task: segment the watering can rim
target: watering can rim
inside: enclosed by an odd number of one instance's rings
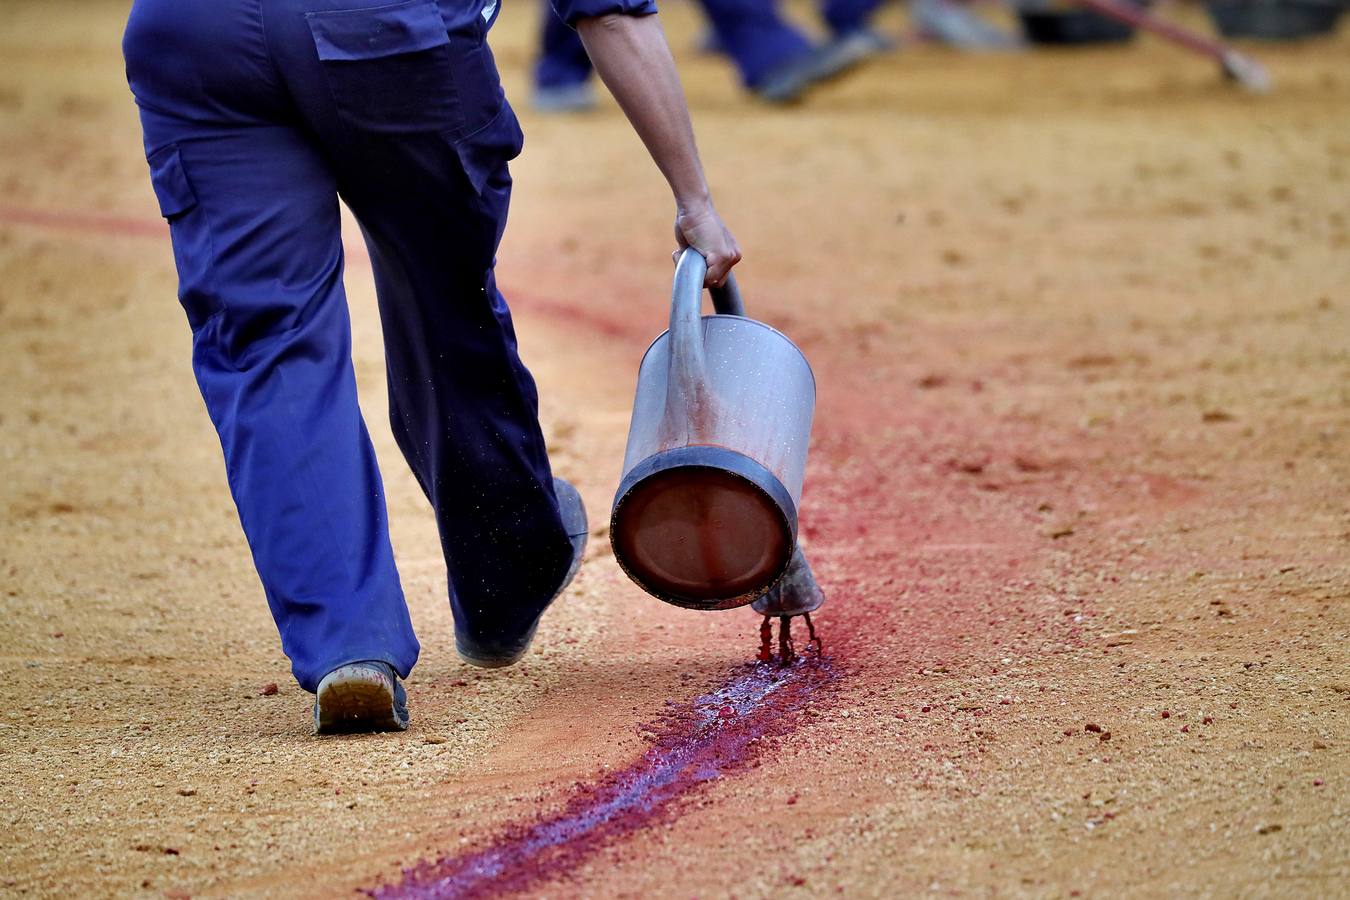
[[[798,539],[798,509],[795,501],[775,475],[755,459],[730,448],[709,444],[695,444],[668,449],[645,459],[626,474],[617,489],[609,523],[611,544],[618,540],[620,512],[636,487],[663,472],[683,468],[703,468],[729,475],[747,482],[771,502],[771,507],[777,511],[789,546],[795,549]],[[614,557],[625,574],[646,592],[668,603],[687,609],[709,611],[737,608],[748,605],[766,594],[778,581],[777,577],[761,589],[722,599],[713,604],[658,589],[628,566],[621,552],[615,552]],[[784,561],[779,578],[791,564],[793,553],[789,552]]]

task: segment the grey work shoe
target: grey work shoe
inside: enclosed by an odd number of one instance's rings
[[[1022,42],[1018,36],[1004,30],[982,18],[965,4],[948,0],[916,0],[911,6],[911,20],[924,35],[955,48],[971,51],[1010,50],[1022,47]]]
[[[535,86],[530,97],[531,106],[538,112],[556,114],[583,112],[595,109],[597,105],[595,89],[590,81],[558,86]]]
[[[818,52],[818,79],[823,80],[844,72],[869,59],[896,51],[896,43],[884,34],[869,27],[863,26],[837,35]]]
[[[583,501],[575,487],[563,479],[554,477],[553,482],[563,524],[567,531],[573,550],[572,561],[560,585],[550,599],[549,604],[558,598],[574,579],[580,567],[589,535],[588,519]],[[456,630],[456,651],[466,663],[483,668],[502,668],[514,664],[527,652],[543,613],[542,609],[522,636],[513,640],[505,640],[488,645],[465,636]]]
[[[392,667],[381,661],[362,661],[341,666],[326,675],[318,685],[314,707],[314,734],[323,734],[406,730],[409,722],[405,691]]]
[[[778,105],[798,101],[810,88],[839,76],[871,57],[891,50],[895,45],[879,33],[865,27],[849,33],[773,67],[752,90],[761,99]]]
[[[802,54],[777,65],[772,68],[751,88],[752,92],[762,100],[776,104],[786,104],[798,101],[806,91],[818,78],[817,74],[820,68],[820,48]]]

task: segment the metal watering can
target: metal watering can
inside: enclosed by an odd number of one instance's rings
[[[780,582],[795,557],[800,500],[815,400],[815,378],[803,354],[784,334],[747,316],[734,278],[711,292],[716,316],[700,315],[706,262],[696,250],[686,249],[678,261],[674,279],[669,329],[654,341],[641,363],[622,477],[611,517],[611,541],[618,563],[638,585],[661,600],[683,607],[703,610],[728,609],[752,603]]]

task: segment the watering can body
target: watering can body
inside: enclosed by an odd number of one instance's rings
[[[774,586],[786,571],[796,548],[797,521],[815,400],[815,379],[803,354],[784,334],[746,316],[734,280],[712,294],[717,315],[703,316],[700,310],[706,264],[698,252],[686,249],[676,268],[670,329],[655,340],[641,363],[622,477],[611,520],[611,539],[619,564],[638,585],[664,601],[693,609],[726,609],[749,604]]]

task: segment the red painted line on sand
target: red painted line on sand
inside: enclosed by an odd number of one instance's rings
[[[23,225],[104,237],[123,237],[164,240],[169,236],[168,226],[161,220],[115,214],[73,210],[57,210],[7,206],[0,206],[0,224]],[[604,336],[639,341],[654,337],[645,329],[638,329],[622,321],[581,305],[545,298],[533,297],[508,289],[505,293],[512,308],[526,309],[556,319],[583,326]],[[363,246],[344,245],[344,254],[349,268],[369,269],[370,262]]]
[[[483,897],[537,890],[574,872],[598,852],[679,813],[703,784],[734,773],[756,758],[765,743],[758,738],[790,735],[804,726],[806,705],[827,700],[843,679],[826,661],[814,660],[783,670],[762,664],[733,670],[717,690],[670,707],[660,722],[648,725],[656,742],[632,764],[568,791],[560,811],[527,817],[461,852],[411,866],[397,883],[372,886],[366,894],[388,900]],[[887,448],[887,453],[869,462],[848,426],[817,434],[817,460],[823,452],[835,477],[816,478],[812,518],[803,522],[803,534],[821,539],[816,548],[838,546],[856,573],[835,575],[828,589],[840,612],[831,619],[831,648],[849,659],[876,628],[886,628],[888,607],[872,594],[878,583],[877,566],[894,568],[900,561],[897,548],[908,547],[913,557],[908,573],[915,596],[929,595],[921,604],[948,606],[967,593],[1007,584],[1019,556],[1035,557],[1030,539],[1021,531],[988,535],[980,528],[968,535],[950,520],[898,506],[894,498],[911,496],[921,484],[911,469],[890,464],[896,459],[921,456],[949,420],[944,417],[926,422],[925,437]],[[513,304],[624,342],[650,339],[651,328],[625,317],[624,307],[598,307],[508,291]],[[912,616],[901,649],[912,665],[939,664],[939,648],[951,646],[989,611],[969,604],[950,613]],[[877,431],[885,421],[916,421],[912,412],[878,404],[875,385],[864,378],[822,379],[836,420],[861,432]],[[165,235],[163,227],[107,216],[0,209],[0,220],[104,234]],[[926,486],[929,507],[956,506],[960,494],[977,490],[961,481]],[[1023,654],[1040,638],[1043,624],[1028,617]],[[941,571],[941,560],[960,557],[960,577]],[[364,252],[349,254],[353,262],[364,261]],[[1067,639],[1082,646],[1074,628]],[[841,363],[843,373],[861,370]]]
[[[20,207],[0,206],[0,223],[36,226],[110,237],[163,238],[168,236],[168,226],[162,221],[116,214],[63,210],[49,210]]]
[[[785,669],[759,662],[710,693],[670,709],[657,728],[655,744],[634,764],[574,793],[572,798],[559,813],[513,827],[481,847],[405,869],[401,882],[366,890],[368,895],[379,900],[462,900],[526,891],[569,873],[601,849],[673,813],[679,800],[703,784],[745,765],[759,749],[762,737],[790,733],[800,723],[799,711],[835,676],[828,662],[812,657]]]
[[[511,308],[528,310],[554,319],[577,324],[606,337],[624,340],[644,345],[657,337],[650,327],[630,323],[583,304],[541,297],[521,292],[508,285],[502,290]]]
[[[795,730],[800,709],[834,676],[826,661],[812,658],[785,669],[764,662],[729,678],[718,689],[668,710],[663,722],[651,726],[657,736],[652,747],[632,765],[577,791],[557,815],[514,825],[487,843],[460,855],[420,863],[406,870],[400,883],[369,889],[368,895],[386,900],[418,900],[480,897],[527,889],[573,870],[598,850],[673,812],[679,800],[704,783],[719,778],[745,764],[759,749],[759,738]],[[168,230],[164,222],[98,213],[0,207],[0,223],[34,226],[106,237],[167,238]],[[511,304],[609,337],[638,343],[652,338],[651,330],[578,303],[507,291]],[[363,247],[347,247],[347,262],[368,269],[370,263]]]

